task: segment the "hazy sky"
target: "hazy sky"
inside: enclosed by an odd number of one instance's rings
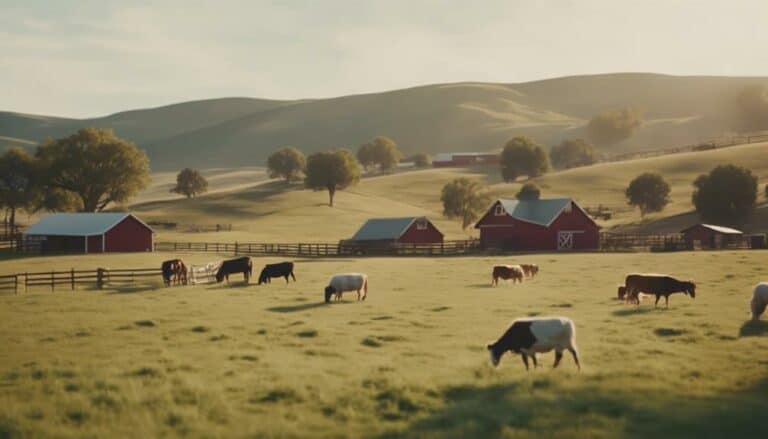
[[[0,0],[0,110],[79,117],[103,115],[120,110],[162,105],[186,100],[228,96],[283,98],[324,97],[378,91],[437,82],[476,81],[517,82],[576,74],[634,71],[687,74],[768,76],[768,0],[576,0],[422,1],[416,0],[220,1]]]

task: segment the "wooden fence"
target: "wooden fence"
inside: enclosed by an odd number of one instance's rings
[[[199,233],[210,232],[232,231],[232,224],[187,224],[165,221],[149,221],[147,224],[154,228],[158,229],[159,228],[169,230],[173,230],[181,232]]]
[[[158,268],[119,269],[98,268],[94,270],[78,270],[39,272],[29,272],[0,276],[0,292],[12,292],[16,294],[21,290],[26,290],[33,287],[42,287],[49,288],[53,292],[56,288],[74,291],[78,285],[91,285],[98,290],[110,285],[129,285],[148,278],[154,278],[160,280],[162,271]]]
[[[610,162],[652,157],[664,155],[724,148],[739,145],[768,141],[768,134],[753,134],[755,135],[717,138],[703,141],[696,144],[660,149],[640,151],[619,154],[608,157],[604,161]]]

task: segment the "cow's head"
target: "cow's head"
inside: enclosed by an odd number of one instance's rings
[[[504,351],[499,349],[496,344],[490,344],[490,343],[486,346],[489,352],[491,361],[494,367],[498,366],[502,355],[503,355]]]
[[[328,303],[331,301],[331,298],[336,291],[335,288],[329,285],[325,288],[324,292],[325,302]]]
[[[696,284],[692,281],[688,281],[690,282],[686,282],[686,293],[690,295],[693,298],[695,298],[695,292]]]
[[[224,280],[225,276],[221,270],[218,272],[217,272],[215,276],[217,283],[221,283]]]
[[[262,270],[259,276],[258,283],[258,285],[260,285],[267,282],[267,277],[266,268]]]

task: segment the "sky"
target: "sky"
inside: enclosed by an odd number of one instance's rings
[[[569,75],[617,72],[653,72],[680,75],[768,76],[768,0],[513,0],[455,1],[415,0],[221,1],[0,0],[0,110],[71,117],[95,117],[130,109],[151,107],[191,100],[235,96],[281,99],[317,98],[382,91],[426,84],[467,81],[514,83]]]

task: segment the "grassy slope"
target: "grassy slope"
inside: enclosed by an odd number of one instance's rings
[[[326,207],[327,194],[274,182],[235,192],[215,194],[192,200],[177,200],[157,202],[134,206],[143,218],[171,220],[192,223],[232,223],[236,230],[230,233],[190,234],[160,233],[159,239],[274,242],[331,241],[350,237],[365,220],[372,217],[420,215],[430,215],[449,239],[461,239],[471,232],[462,232],[456,222],[441,217],[440,190],[445,183],[457,177],[463,176],[488,183],[496,196],[514,197],[521,184],[501,184],[496,168],[484,170],[434,169],[363,179],[358,185],[337,194],[335,208]],[[760,179],[761,190],[768,181],[768,143],[738,146],[719,150],[674,155],[622,162],[609,163],[549,174],[534,180],[542,189],[545,197],[566,196],[575,198],[583,206],[607,205],[614,213],[614,219],[601,224],[607,228],[618,226],[620,230],[651,232],[674,232],[697,222],[695,215],[685,213],[691,210],[692,180],[721,163],[733,163],[750,168]],[[661,172],[672,186],[671,203],[663,212],[649,215],[642,222],[638,211],[626,205],[624,191],[631,178],[645,171]],[[762,207],[745,230],[765,231],[767,209]]]
[[[297,261],[297,283],[262,286],[205,286],[76,293],[36,291],[0,299],[0,432],[56,437],[181,435],[234,437],[251,436],[301,437],[309,431],[316,437],[389,437],[393,435],[420,437],[765,437],[768,427],[757,414],[768,411],[765,351],[768,347],[768,323],[745,325],[752,284],[767,276],[764,251],[706,253],[538,255],[525,258],[542,266],[538,279],[522,284],[489,288],[489,266],[507,261],[499,258],[406,258]],[[526,374],[518,357],[506,356],[498,369],[491,368],[483,345],[499,336],[513,318],[527,315],[565,315],[574,318],[584,369],[578,374],[570,357],[554,372],[551,353],[539,356],[543,367]],[[638,310],[614,300],[615,286],[627,270],[656,271],[660,268],[683,277],[695,276],[699,286],[696,300],[675,294],[667,311],[645,304]],[[42,258],[0,261],[0,273],[57,268],[156,266],[167,254]],[[342,304],[326,306],[321,300],[321,289],[330,274],[341,271],[366,271],[372,280],[368,300],[357,304],[349,293]],[[188,262],[204,262],[214,255],[185,255]]]

